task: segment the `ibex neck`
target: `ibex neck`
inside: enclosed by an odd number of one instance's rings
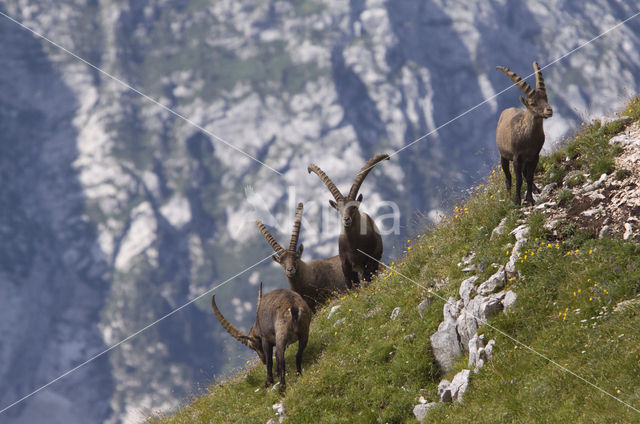
[[[299,260],[296,267],[296,273],[293,277],[289,277],[288,280],[291,287],[294,291],[299,292],[304,288],[303,282],[305,281],[305,276],[307,275],[309,267],[303,260]]]
[[[534,115],[534,113],[527,109],[525,109],[525,117],[524,121],[526,126],[527,126],[527,130],[532,131],[537,128],[542,126],[543,122],[543,118],[539,116]]]

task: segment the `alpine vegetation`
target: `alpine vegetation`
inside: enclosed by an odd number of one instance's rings
[[[319,259],[306,262],[302,260],[303,247],[302,243],[296,248],[299,238],[303,207],[303,203],[298,203],[295,220],[288,250],[284,249],[269,232],[261,221],[255,222],[268,243],[274,249],[275,253],[271,258],[276,262],[281,265],[289,283],[291,289],[302,296],[313,312],[336,292],[343,292],[347,290],[347,283],[343,273],[340,257],[336,256],[325,259]]]
[[[335,199],[329,201],[330,205],[339,212],[341,225],[341,233],[339,239],[339,254],[344,275],[347,280],[347,285],[349,289],[360,282],[358,272],[362,272],[362,278],[366,281],[370,281],[372,276],[377,269],[382,256],[383,248],[382,239],[373,219],[365,213],[359,211],[359,206],[363,199],[363,194],[358,195],[358,191],[365,178],[378,162],[389,159],[389,154],[379,154],[370,159],[361,169],[355,179],[347,197],[343,196],[329,177],[315,164],[311,164],[308,168],[308,173],[315,172],[327,187]]]
[[[534,61],[533,65],[536,79],[536,90],[532,89],[523,79],[506,67],[499,66],[495,67],[504,72],[520,89],[526,97],[519,97],[526,109],[508,108],[501,113],[496,130],[496,142],[501,159],[501,164],[504,172],[507,192],[511,192],[511,175],[508,164],[512,160],[516,179],[516,190],[514,202],[518,206],[521,202],[522,177],[526,178],[527,186],[525,201],[533,206],[534,202],[532,191],[538,191],[533,182],[534,173],[539,159],[539,155],[545,140],[545,136],[543,128],[543,120],[552,116],[553,111],[548,102],[546,90],[542,74],[538,63]]]
[[[262,297],[262,282],[260,285],[257,305],[256,320],[248,335],[235,328],[220,312],[215,302],[215,295],[212,296],[212,307],[216,316],[225,330],[234,338],[255,351],[267,368],[267,376],[265,387],[273,384],[272,366],[273,354],[273,347],[276,346],[276,371],[279,376],[281,388],[285,388],[285,350],[288,345],[298,341],[298,350],[296,356],[296,365],[297,373],[301,374],[302,353],[307,345],[312,312],[309,307],[299,294],[287,289],[277,289]]]

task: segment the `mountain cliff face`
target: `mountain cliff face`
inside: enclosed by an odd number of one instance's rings
[[[287,239],[295,202],[304,201],[306,222],[301,237],[307,258],[336,254],[335,214],[327,208],[328,190],[305,170],[311,161],[324,168],[339,186],[347,188],[360,166],[375,153],[396,151],[509,86],[510,82],[494,65],[506,65],[522,76],[530,74],[534,58],[543,66],[636,12],[627,2],[549,0],[523,3],[500,1],[292,1],[138,2],[113,1],[42,2],[6,1],[1,10],[206,129],[208,134],[0,16],[2,67],[0,74],[0,288],[1,292],[0,407],[4,407],[272,253],[252,222],[271,212],[283,243]],[[137,422],[147,411],[173,407],[201,383],[242,363],[251,354],[225,335],[203,298],[1,415],[0,422]],[[394,201],[401,212],[401,228],[415,224],[414,210],[424,213],[446,207],[453,192],[464,188],[497,163],[493,134],[500,109],[518,105],[515,87],[398,154],[371,173],[362,188],[366,206],[378,216],[391,212],[381,201]],[[555,115],[545,123],[549,146],[580,121],[613,109],[640,88],[640,17],[543,71]],[[222,310],[233,321],[249,327],[260,278],[270,288],[287,284],[280,271],[269,263],[238,277],[218,291]],[[277,170],[282,176],[230,148],[224,140]],[[399,235],[385,237],[387,257]]]

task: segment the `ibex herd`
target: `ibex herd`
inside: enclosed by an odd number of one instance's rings
[[[308,342],[310,321],[313,313],[337,293],[342,293],[358,286],[362,280],[369,282],[378,269],[383,250],[382,239],[373,219],[358,209],[364,197],[358,194],[361,185],[368,174],[379,162],[390,159],[388,154],[379,154],[367,161],[356,176],[347,197],[343,195],[330,178],[316,164],[309,165],[308,172],[317,174],[333,196],[329,203],[339,214],[341,228],[337,256],[306,262],[302,260],[303,245],[298,243],[302,219],[303,203],[298,203],[289,246],[286,250],[278,243],[260,220],[255,223],[275,253],[271,258],[281,266],[291,289],[277,289],[262,297],[262,283],[260,284],[255,322],[249,334],[244,334],[227,321],[216,306],[214,294],[212,298],[212,306],[215,314],[225,330],[233,337],[255,351],[267,368],[266,387],[273,383],[272,369],[273,347],[276,346],[276,367],[281,387],[285,388],[285,366],[284,353],[287,346],[297,341],[296,370],[301,373],[302,354]],[[516,179],[515,205],[521,204],[521,190],[523,175],[527,184],[525,202],[534,205],[533,193],[537,188],[532,181],[544,141],[543,120],[552,116],[553,111],[548,101],[541,70],[537,62],[533,62],[537,89],[532,89],[524,80],[506,67],[498,66],[520,89],[527,97],[519,97],[526,110],[511,108],[504,110],[500,116],[496,131],[496,141],[505,177],[507,193],[511,192],[511,176],[508,162],[513,162]]]

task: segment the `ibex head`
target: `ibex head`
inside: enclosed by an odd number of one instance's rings
[[[288,278],[292,278],[296,275],[299,259],[300,261],[304,248],[301,243],[296,250],[299,235],[302,216],[303,204],[298,202],[294,225],[288,250],[283,249],[282,247],[269,232],[261,221],[255,222],[265,238],[277,254],[272,255],[272,259],[283,267],[285,274]]]
[[[245,334],[232,325],[222,314],[215,303],[215,294],[212,297],[212,307],[217,318],[225,330],[234,338],[255,351],[258,355],[263,364],[266,364],[266,358],[262,346],[262,340],[259,334],[259,330],[255,323],[249,333],[250,334]],[[260,303],[262,298],[262,281],[259,287],[259,291],[256,311],[256,315],[260,307]]]
[[[339,212],[341,222],[342,226],[346,229],[350,228],[359,215],[359,206],[363,199],[362,194],[358,195],[358,191],[365,178],[368,174],[378,162],[389,159],[389,154],[379,154],[370,159],[361,169],[357,175],[353,183],[348,196],[344,197],[332,181],[317,165],[313,164],[308,167],[308,173],[315,172],[330,191],[335,200],[329,200],[330,205]]]
[[[506,67],[498,66],[496,68],[504,72],[521,90],[525,94],[526,98],[521,96],[520,99],[524,106],[536,117],[547,119],[553,115],[553,111],[550,105],[549,105],[544,81],[541,70],[537,62],[533,61],[533,67],[535,72],[536,82],[536,89],[531,88],[522,78]]]

